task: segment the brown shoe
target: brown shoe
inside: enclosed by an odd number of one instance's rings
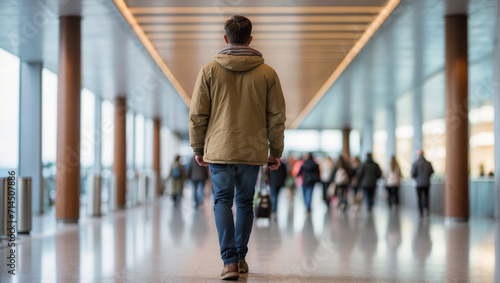
[[[224,265],[224,267],[221,273],[220,274],[220,279],[225,280],[237,280],[239,277],[239,264],[233,263],[235,264]]]
[[[241,262],[240,260],[238,264],[239,268],[239,273],[248,273],[249,271],[248,265],[244,259]]]

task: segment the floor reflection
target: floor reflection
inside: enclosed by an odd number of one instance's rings
[[[358,245],[364,255],[364,261],[367,268],[371,269],[373,262],[373,258],[377,250],[378,242],[378,236],[376,230],[374,219],[372,213],[364,219],[362,227],[359,232],[358,239]]]
[[[413,241],[412,248],[413,254],[418,263],[419,270],[424,270],[425,266],[425,262],[430,255],[432,251],[432,242],[430,234],[430,223],[426,220],[422,220],[418,222],[416,231],[413,237]]]
[[[184,228],[185,227],[184,216],[181,209],[177,208],[172,208],[171,213],[170,220],[168,224],[170,233],[174,244],[179,245],[181,244],[183,240]]]
[[[58,282],[66,282],[77,281],[80,277],[80,271],[81,255],[80,248],[81,240],[80,233],[78,230],[62,234],[57,236],[55,241],[56,245],[56,276]]]
[[[277,219],[257,219],[254,223],[247,259],[252,273],[240,280],[251,282],[427,282],[486,282],[499,281],[499,264],[496,258],[500,251],[494,242],[500,242],[498,223],[487,219],[471,219],[468,224],[445,225],[444,219],[435,215],[423,220],[418,217],[418,212],[409,210],[389,211],[382,204],[375,209],[372,215],[350,211],[342,213],[336,210],[327,210],[318,197],[313,204],[313,214],[306,216],[301,199],[290,202],[288,195],[282,194]],[[10,277],[3,266],[0,270],[0,282],[218,282],[218,274],[222,265],[220,257],[212,203],[208,202],[200,209],[194,209],[190,204],[192,198],[184,198],[180,209],[174,208],[170,199],[162,199],[126,210],[108,214],[104,217],[86,220],[79,225],[58,227],[55,235],[47,234],[22,242],[18,247],[19,273],[14,277]],[[6,257],[8,249],[0,249],[0,257]]]
[[[194,213],[192,213],[192,222],[190,230],[190,234],[193,241],[197,247],[202,247],[206,241],[206,237],[208,230],[208,225],[215,224],[211,222],[207,223],[209,220],[205,214],[206,212],[203,210],[199,210]]]
[[[446,228],[446,269],[447,281],[451,282],[460,280],[467,281],[469,280],[469,273],[470,231],[470,227],[468,223],[449,223]]]

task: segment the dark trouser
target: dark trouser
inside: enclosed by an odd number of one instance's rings
[[[391,209],[392,205],[399,205],[399,187],[397,186],[388,186],[386,187],[388,194],[388,199],[387,197],[389,207],[390,207]]]
[[[197,207],[203,203],[204,191],[205,182],[203,181],[193,181],[193,195],[195,204]]]
[[[339,194],[340,200],[339,205],[342,204],[346,205],[345,206],[344,208],[348,207],[347,206],[347,201],[348,185],[344,185],[342,186],[337,186],[337,190],[339,190]]]
[[[374,204],[375,187],[365,187],[364,190],[365,199],[368,210],[371,210]]]
[[[330,182],[322,182],[323,188],[323,198],[326,204],[328,205],[329,203],[328,194],[327,196],[328,192],[328,188],[330,184]]]
[[[180,204],[181,196],[180,194],[175,194],[173,195],[172,196],[172,200],[174,201],[174,205],[177,207]]]
[[[272,212],[275,213],[276,213],[277,209],[278,198],[279,192],[281,188],[281,187],[274,186],[270,186],[271,201],[272,207]]]
[[[426,187],[417,187],[416,189],[417,193],[417,197],[419,210],[421,217],[423,214],[423,209],[429,209],[429,188],[428,186]]]

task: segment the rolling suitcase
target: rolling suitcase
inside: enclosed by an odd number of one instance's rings
[[[267,193],[264,194],[262,191],[259,191],[257,197],[257,203],[255,209],[255,214],[257,218],[269,218],[271,214],[272,209],[272,205],[270,195]]]
[[[260,218],[270,218],[272,209],[271,199],[269,194],[269,190],[267,190],[267,184],[266,179],[265,170],[262,166],[258,175],[257,186],[257,194],[255,200],[255,217]]]

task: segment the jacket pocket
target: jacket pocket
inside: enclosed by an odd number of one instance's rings
[[[209,151],[209,145],[210,147],[209,143],[210,137],[207,137],[205,144],[204,151],[204,155],[207,155]]]

